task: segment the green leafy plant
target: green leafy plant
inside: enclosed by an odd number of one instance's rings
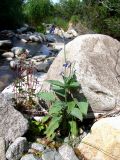
[[[38,93],[38,95],[41,99],[45,101],[49,101],[51,103],[51,107],[49,109],[48,115],[45,116],[42,121],[44,123],[48,122],[48,126],[46,129],[45,134],[46,134],[48,138],[53,139],[56,135],[56,134],[60,135],[64,137],[66,136],[70,136],[74,137],[78,135],[78,123],[79,121],[83,121],[84,116],[88,115],[87,114],[88,106],[86,99],[78,100],[78,98],[76,98],[75,93],[77,94],[78,90],[80,90],[81,87],[76,78],[75,72],[71,71],[71,63],[67,62],[64,64],[65,70],[64,74],[62,74],[63,82],[56,80],[50,80],[46,81],[49,82],[51,86],[51,92],[42,92]],[[70,72],[68,76],[67,76],[66,72],[66,68],[70,68]]]
[[[29,121],[29,128],[25,136],[27,137],[28,141],[33,142],[37,141],[36,140],[36,138],[37,138],[44,135],[44,132],[47,126],[46,124],[41,123],[41,121],[37,121],[34,119],[29,118],[28,121],[29,119],[28,123]]]
[[[75,15],[73,15],[70,20],[70,22],[74,24],[75,26],[78,22],[79,23],[80,20],[79,16]]]
[[[36,31],[41,33],[45,33],[45,27],[41,24],[36,27]]]

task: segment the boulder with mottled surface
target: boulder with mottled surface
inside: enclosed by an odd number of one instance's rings
[[[116,107],[119,108],[120,106],[120,85],[119,81],[120,69],[120,60],[119,56],[120,52],[120,42],[115,39],[114,39],[109,36],[97,34],[85,34],[87,35],[83,35],[76,38],[65,46],[65,51],[68,62],[69,60],[71,63],[75,63],[74,69],[76,70],[76,74],[78,82],[81,84],[83,92],[91,106],[92,111],[95,113],[99,113],[106,112],[110,111]],[[64,57],[64,50],[62,50],[55,59],[49,70],[47,74],[47,80],[52,79],[58,80],[62,80],[62,78],[59,74],[63,71]],[[48,85],[47,87],[44,87],[44,89],[49,89]]]
[[[120,116],[116,117],[111,117],[102,119],[97,122],[92,126],[91,131],[87,136],[83,138],[81,143],[80,143],[76,149],[76,152],[78,156],[81,155],[79,156],[83,155],[83,157],[87,160],[119,160],[120,158],[120,121]]]
[[[5,160],[6,159],[5,156],[5,142],[3,137],[0,137],[0,160]]]
[[[28,127],[28,120],[24,118],[22,114],[16,110],[14,108],[14,104],[12,102],[11,97],[10,97],[5,94],[0,94],[0,137],[4,137],[6,142],[8,143],[9,142],[14,142],[14,140],[18,137],[22,136],[27,131]]]

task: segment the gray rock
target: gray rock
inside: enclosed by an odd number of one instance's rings
[[[0,160],[5,160],[6,159],[5,156],[5,142],[3,137],[0,137]]]
[[[47,149],[43,152],[42,157],[42,159],[45,160],[64,160],[62,157],[57,151],[49,149]]]
[[[48,34],[47,36],[46,34],[46,40],[49,42],[55,42],[55,37],[52,35]]]
[[[64,43],[60,43],[56,42],[57,43],[52,43],[48,44],[51,45],[55,50],[60,51],[62,49],[64,49]]]
[[[14,109],[14,104],[9,96],[4,94],[0,94],[0,135],[1,137],[5,137],[5,139],[7,143],[10,142],[14,142],[14,140],[18,137],[22,136],[27,131],[28,127],[28,123],[27,119],[25,119],[21,113]]]
[[[35,42],[41,42],[42,44],[42,38],[38,35],[32,35],[28,38],[32,41]]]
[[[27,41],[29,40],[29,38],[30,34],[21,34],[20,36],[19,34],[19,39],[23,39]],[[32,34],[32,33],[31,32],[31,34]]]
[[[41,63],[36,63],[35,68],[36,68],[38,72],[43,72],[41,71],[46,72],[47,72],[49,68],[50,64],[49,62],[39,62]]]
[[[6,153],[6,158],[9,160],[19,160],[22,156],[27,150],[27,141],[25,137],[20,137],[16,139],[9,147]]]
[[[14,47],[10,50],[17,56],[18,56],[25,52],[26,50],[24,48],[20,47]]]
[[[13,58],[14,57],[14,53],[12,52],[6,52],[2,54],[3,57],[8,58]]]
[[[20,159],[21,160],[41,160],[43,159],[33,156],[33,154],[27,154]]]
[[[43,55],[50,56],[51,52],[47,46],[46,45],[42,45],[42,47],[41,47],[39,52],[41,56],[41,53]]]
[[[32,59],[39,61],[42,61],[46,59],[47,57],[47,55],[40,55],[32,57]]]
[[[8,39],[13,37],[14,35],[15,37],[15,33],[13,31],[9,30],[2,30],[0,33],[5,39]]]
[[[0,40],[0,48],[10,48],[12,46],[12,42],[9,40]]]
[[[27,32],[28,28],[29,27],[24,26],[26,27],[22,27],[19,29],[17,29],[17,32],[20,34],[26,32]]]
[[[67,144],[62,145],[59,149],[59,152],[63,159],[66,160],[79,160],[75,154],[72,148],[73,147],[71,147]]]
[[[32,143],[31,148],[36,150],[40,152],[43,152],[45,147],[41,144],[37,143]]]
[[[39,34],[44,42],[45,40],[46,42],[46,38],[44,34],[43,33],[39,33]]]
[[[75,63],[74,68],[75,71],[76,69],[76,74],[78,82],[81,84],[82,90],[87,99],[90,104],[91,108],[88,110],[93,112],[91,113],[106,113],[110,111],[116,107],[120,108],[120,82],[119,84],[120,79],[119,74],[120,76],[120,60],[119,56],[120,52],[120,42],[115,39],[114,39],[109,36],[97,34],[87,34],[85,35],[79,36],[65,46],[65,49],[67,60],[71,62],[71,63]],[[59,74],[63,71],[64,57],[64,50],[62,50],[55,59],[50,68],[47,74],[47,80],[53,79],[56,80],[62,80],[62,78]],[[48,86],[44,88],[44,85],[43,87],[44,90],[48,90]],[[79,98],[82,94],[78,94]]]

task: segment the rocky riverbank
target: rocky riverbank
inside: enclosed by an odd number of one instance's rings
[[[27,115],[16,110],[14,101],[12,101],[14,85],[11,85],[5,88],[0,96],[0,101],[2,102],[0,105],[0,142],[0,156],[1,160],[55,160],[111,160],[120,158],[120,144],[119,140],[120,130],[119,124],[120,118],[120,107],[119,64],[120,42],[106,35],[94,34],[88,34],[79,36],[65,46],[66,55],[69,62],[75,63],[74,68],[76,72],[77,79],[81,85],[82,91],[88,100],[89,104],[88,116],[86,117],[87,125],[86,123],[87,128],[80,130],[79,135],[73,142],[69,142],[67,136],[64,141],[65,142],[59,140],[55,141],[48,141],[47,139],[37,136],[35,141],[30,140],[31,132],[26,132],[30,129],[28,123],[29,117],[39,122],[43,117],[45,115]],[[64,58],[64,51],[54,47],[56,43],[49,39],[49,44],[47,38],[47,45],[45,44],[50,54],[39,54],[33,56],[27,48],[10,48],[11,53],[12,52],[11,57],[5,57],[7,58],[11,58],[10,63],[11,67],[15,70],[21,65],[29,66],[34,65],[35,71],[32,78],[37,79],[35,94],[40,90],[50,91],[50,86],[44,81],[49,79],[61,80],[60,74],[63,70]],[[28,73],[27,67],[21,75],[25,78],[22,84],[25,88]],[[47,108],[42,108],[38,101],[38,111],[47,112]],[[29,140],[25,133],[26,133],[29,134]],[[81,94],[81,89],[78,95],[78,98]],[[30,43],[31,40],[25,40],[29,41],[24,43]],[[52,35],[52,39],[57,37]],[[19,34],[22,35],[19,29]],[[39,43],[42,43],[39,38]],[[8,46],[11,45],[10,41]]]
[[[35,32],[35,29],[32,27],[27,26],[29,25],[25,25],[25,26],[15,31],[8,30],[4,30],[0,32],[0,60],[1,64],[0,71],[0,91],[1,91],[9,84],[13,81],[16,75],[16,73],[12,70],[10,68],[14,69],[17,64],[19,60],[24,57],[24,58],[30,61],[33,59],[37,66],[37,70],[40,72],[41,71],[47,71],[54,58],[63,47],[65,42],[66,43],[68,42],[72,39],[76,36],[77,36],[77,32],[76,35],[70,33],[71,37],[65,37],[65,35],[64,35],[65,39],[64,40],[61,34],[64,34],[64,30],[62,32],[58,30],[57,29],[56,34],[52,35],[48,33],[48,34],[45,35],[41,33]],[[41,61],[41,55],[43,55],[44,59],[43,57]],[[35,62],[37,60],[34,60],[38,58],[37,62]],[[10,67],[9,68],[9,64],[10,62]],[[26,52],[27,55],[24,54]],[[24,55],[26,56],[25,58]]]

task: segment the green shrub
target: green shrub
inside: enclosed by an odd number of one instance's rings
[[[79,16],[75,15],[73,15],[70,20],[70,22],[74,24],[75,26],[80,20]]]
[[[76,91],[80,89],[80,85],[77,81],[76,77],[75,72],[72,71],[67,77],[66,72],[66,68],[68,67],[70,70],[71,71],[70,63],[67,62],[64,64],[65,70],[64,74],[62,74],[63,82],[56,80],[49,80],[47,81],[51,84],[51,88],[53,92],[42,92],[38,93],[38,98],[39,96],[42,100],[47,101],[51,103],[51,106],[49,110],[48,115],[43,118],[42,122],[45,123],[47,122],[48,123],[48,127],[47,127],[45,132],[46,136],[50,139],[53,139],[56,135],[58,132],[62,137],[69,136],[74,137],[78,135],[78,121],[83,121],[84,116],[87,116],[88,104],[85,98],[80,100],[79,100],[74,96]]]
[[[106,30],[107,34],[117,37],[119,37],[120,35],[120,18],[116,17],[112,17],[110,18],[104,20],[104,21],[107,26],[107,32]]]
[[[45,30],[45,25],[44,27],[41,23],[41,25],[39,25],[36,27],[36,31],[41,33],[45,33],[46,29]]]
[[[53,7],[51,1],[49,0],[28,0],[26,4],[25,6],[24,4],[24,12],[28,18],[30,23],[34,25],[38,25],[43,22],[45,18],[51,15],[52,15],[52,11]]]
[[[11,28],[9,29],[13,28],[12,29],[17,27],[17,26],[21,25],[23,21],[22,6],[22,1],[20,0],[11,0],[13,1],[7,0],[3,0],[5,1],[0,1],[0,28],[4,29],[7,28],[5,29]]]
[[[65,30],[65,32],[68,28],[68,21],[60,17],[48,17],[45,22],[47,23],[54,24],[55,24],[55,26],[59,27]]]

